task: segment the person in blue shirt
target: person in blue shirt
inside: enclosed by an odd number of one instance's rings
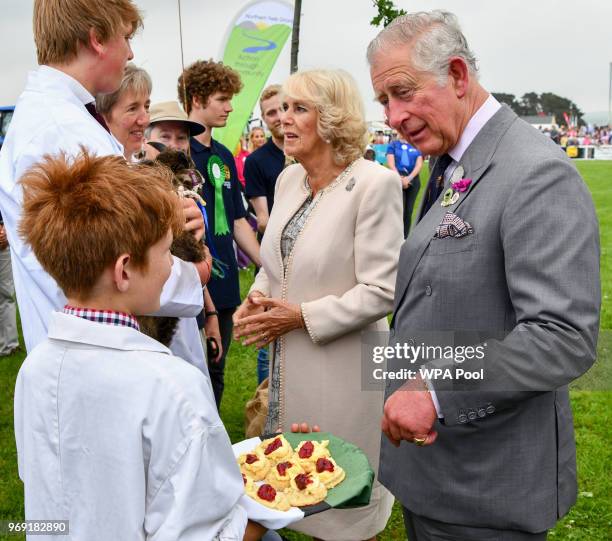
[[[387,150],[387,162],[389,167],[398,172],[402,180],[403,196],[403,209],[404,239],[408,236],[410,228],[413,209],[420,186],[419,173],[423,164],[423,158],[420,151],[404,140],[397,139],[389,143]]]
[[[222,343],[222,355],[218,361],[208,360],[208,366],[216,402],[220,407],[224,386],[225,361],[230,347],[233,327],[232,316],[240,301],[238,269],[234,247],[234,241],[256,265],[260,267],[259,246],[254,233],[247,220],[233,155],[227,147],[212,138],[212,128],[225,126],[228,117],[232,110],[231,98],[243,88],[239,74],[228,66],[210,60],[195,62],[184,70],[178,81],[178,97],[190,120],[203,124],[207,128],[203,133],[190,139],[191,157],[204,178],[203,194],[207,204],[208,227],[211,233],[212,246],[210,247],[213,257],[222,262],[223,277],[212,277],[207,286],[218,313],[207,313],[206,317],[218,317]]]

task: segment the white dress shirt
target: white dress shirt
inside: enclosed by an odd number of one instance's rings
[[[472,142],[484,126],[502,106],[491,94],[469,120],[456,145],[448,151],[448,155],[453,159],[445,171],[445,181],[447,181],[460,163],[462,157]]]
[[[169,541],[242,539],[248,516],[239,501],[243,494],[242,477],[233,455],[229,438],[218,415],[211,387],[200,371],[171,355],[166,347],[132,328],[98,323],[55,311],[50,318],[49,337],[28,355],[18,375],[15,392],[15,433],[17,444],[19,474],[25,485],[25,519],[69,520],[70,538],[74,541],[142,540]],[[56,538],[36,536],[40,540]]]
[[[47,66],[40,66],[37,70],[29,73],[25,89],[18,100],[0,155],[0,206],[10,244],[15,287],[23,328],[24,339],[28,352],[47,337],[48,321],[53,310],[61,310],[66,300],[56,282],[44,271],[28,245],[16,234],[22,206],[22,187],[17,181],[27,169],[40,161],[45,154],[56,155],[63,151],[70,157],[79,154],[82,145],[90,152],[100,156],[123,154],[123,149],[116,139],[99,124],[85,108],[85,104],[95,101],[94,97],[77,81],[63,72]],[[193,265],[175,258],[172,273],[162,292],[162,308],[158,314],[179,317],[195,317],[202,309],[203,297],[197,271]],[[191,335],[185,338],[191,346],[190,351],[195,351],[194,356],[185,360],[202,368],[204,355],[198,334],[194,334],[191,326]]]

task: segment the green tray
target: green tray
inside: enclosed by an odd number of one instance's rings
[[[286,432],[282,434],[295,449],[300,442],[306,440],[318,441],[329,440],[328,448],[337,464],[345,470],[346,477],[339,485],[329,490],[325,500],[316,505],[301,507],[306,516],[332,508],[351,508],[364,506],[369,503],[374,479],[374,474],[367,457],[360,448],[338,437],[326,432],[305,433],[296,433]],[[262,440],[268,438],[262,436]]]

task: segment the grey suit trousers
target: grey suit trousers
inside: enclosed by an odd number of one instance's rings
[[[547,532],[534,533],[512,530],[500,530],[488,528],[479,528],[453,524],[448,524],[417,515],[402,507],[408,541],[545,541],[547,537]]]

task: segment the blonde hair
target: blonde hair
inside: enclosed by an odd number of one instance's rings
[[[253,142],[253,139],[255,132],[259,131],[263,133],[265,139],[265,130],[261,127],[253,127],[249,133],[248,138],[248,150],[249,152],[253,152],[255,150]]]
[[[260,97],[259,102],[260,108],[263,115],[263,108],[262,103],[267,100],[277,95],[281,92],[281,85],[277,84],[273,84],[266,87],[263,91]]]
[[[132,33],[142,26],[142,16],[134,3],[130,0],[41,0],[35,0],[33,14],[33,30],[39,64],[62,64],[70,61],[76,57],[79,45],[88,46],[90,29],[94,30],[99,40],[105,42],[114,37],[121,29],[121,25],[130,25]]]
[[[152,89],[152,82],[148,73],[142,68],[138,67],[132,63],[128,63],[125,68],[120,87],[114,92],[106,94],[101,94],[96,97],[96,107],[97,111],[109,119],[113,108],[124,93],[131,91],[138,95],[144,94],[148,97],[151,93]]]
[[[302,100],[313,104],[316,108],[318,113],[317,126],[317,133],[323,140],[331,144],[335,162],[340,165],[348,164],[363,155],[367,144],[367,130],[362,99],[354,79],[345,70],[310,70],[293,73],[282,86],[282,94],[295,100]]]

